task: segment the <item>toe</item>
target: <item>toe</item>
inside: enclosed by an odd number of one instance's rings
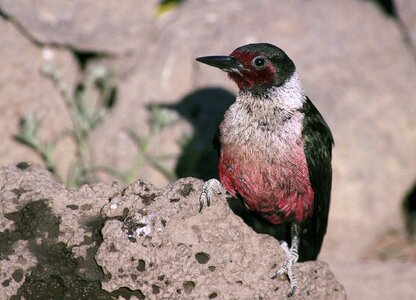
[[[297,286],[293,286],[292,288],[291,286],[291,290],[288,294],[288,297],[292,297],[295,293],[297,289]]]

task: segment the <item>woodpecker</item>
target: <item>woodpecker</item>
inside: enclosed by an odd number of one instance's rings
[[[289,298],[295,293],[298,284],[292,268],[297,261],[317,260],[326,231],[329,210],[332,175],[331,159],[334,142],[330,129],[320,113],[304,92],[294,63],[279,47],[266,43],[257,43],[242,46],[236,49],[228,56],[214,56],[198,57],[196,61],[218,68],[227,73],[229,78],[236,83],[239,89],[235,102],[227,110],[214,138],[214,146],[219,154],[218,168],[220,181],[212,179],[205,182],[199,199],[200,211],[205,204],[209,205],[213,194],[229,194],[234,198],[241,199],[247,208],[273,225],[281,227],[284,234],[280,239],[286,257],[281,267],[277,269],[275,277],[287,274],[290,284]]]

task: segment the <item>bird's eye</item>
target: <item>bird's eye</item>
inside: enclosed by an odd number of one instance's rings
[[[260,56],[256,57],[252,60],[252,65],[258,69],[260,69],[264,67],[266,63],[266,61],[264,57]]]

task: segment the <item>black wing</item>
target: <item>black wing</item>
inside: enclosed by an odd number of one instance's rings
[[[312,217],[307,220],[301,226],[299,253],[299,261],[316,260],[321,248],[327,227],[330,202],[330,198],[332,178],[332,169],[331,165],[332,149],[334,142],[330,129],[321,115],[308,97],[302,108],[302,112],[304,113],[303,128],[304,149],[307,161],[311,184],[314,191],[314,203],[313,207],[314,211]]]

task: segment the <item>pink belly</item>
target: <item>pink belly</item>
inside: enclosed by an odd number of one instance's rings
[[[284,222],[293,218],[299,222],[303,221],[312,214],[314,193],[310,183],[306,159],[303,149],[303,145],[299,144],[286,155],[280,155],[270,162],[260,153],[255,153],[251,151],[245,153],[241,147],[233,146],[222,147],[221,155],[219,165],[219,174],[222,184],[233,197],[241,195],[249,209],[258,213],[265,219],[273,224],[279,224]]]

